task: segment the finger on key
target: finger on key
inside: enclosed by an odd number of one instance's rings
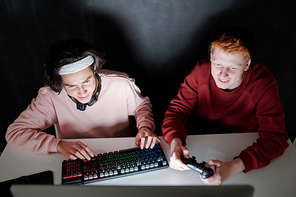
[[[72,153],[69,157],[70,159],[75,160],[78,158],[74,155]]]
[[[87,145],[85,149],[90,157],[94,157],[94,153],[92,152],[88,146]]]
[[[150,147],[151,149],[155,146],[157,139],[156,137],[153,137],[152,140]]]
[[[83,160],[86,158],[77,150],[76,152],[71,155],[78,157],[76,158],[79,158]]]
[[[81,159],[85,159],[90,160],[90,155],[86,152],[86,148],[87,146],[81,142],[78,142],[77,151],[78,152],[74,154],[79,157]]]
[[[152,137],[150,136],[147,137],[146,145],[146,149],[148,149],[151,143],[152,139]]]
[[[143,149],[145,144],[146,138],[147,137],[142,137],[141,140],[140,148]]]
[[[82,149],[81,148],[80,153],[88,160],[90,160],[92,156],[93,158],[94,154],[93,153],[88,146],[81,142],[78,144],[80,145]]]

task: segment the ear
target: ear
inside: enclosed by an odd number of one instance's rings
[[[96,62],[94,62],[94,71],[96,71],[97,65],[96,67]]]
[[[247,71],[249,69],[251,62],[251,57],[247,62],[247,64],[244,69],[244,71]]]
[[[212,58],[213,54],[211,51],[209,55],[210,55],[210,62],[212,62],[212,61],[213,56]]]

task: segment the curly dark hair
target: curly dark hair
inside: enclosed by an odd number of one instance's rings
[[[45,85],[49,86],[54,91],[60,93],[63,87],[62,79],[59,73],[60,68],[65,65],[78,61],[89,55],[91,55],[95,59],[96,69],[92,63],[91,68],[96,73],[106,62],[105,58],[105,54],[99,53],[95,51],[93,46],[79,39],[74,38],[67,40],[63,40],[53,43],[49,48],[45,57],[44,70]]]

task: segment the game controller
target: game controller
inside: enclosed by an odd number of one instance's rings
[[[187,159],[182,155],[181,154],[181,159],[183,163],[184,163],[190,168],[198,172],[199,174],[200,172],[201,178],[205,179],[208,178],[214,174],[214,170],[212,168],[208,168],[204,166],[207,163],[203,161],[204,162],[199,163],[196,161],[196,157],[194,156],[193,156],[188,159]]]

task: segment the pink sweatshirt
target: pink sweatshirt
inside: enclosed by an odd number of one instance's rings
[[[57,145],[60,140],[51,135],[42,132],[45,128],[58,123],[60,128],[59,138],[63,139],[80,138],[99,138],[129,136],[130,132],[130,123],[129,116],[135,116],[138,130],[142,127],[148,127],[154,131],[155,127],[151,105],[148,97],[142,97],[140,90],[135,84],[134,80],[130,78],[124,73],[106,70],[101,69],[99,73],[102,83],[101,91],[99,95],[98,100],[93,106],[87,106],[85,111],[80,111],[76,109],[76,105],[68,96],[64,88],[59,95],[49,87],[40,88],[37,97],[33,99],[31,103],[25,111],[21,113],[19,117],[8,128],[6,136],[7,142],[11,144],[33,152],[47,154],[50,152],[57,152]]]

